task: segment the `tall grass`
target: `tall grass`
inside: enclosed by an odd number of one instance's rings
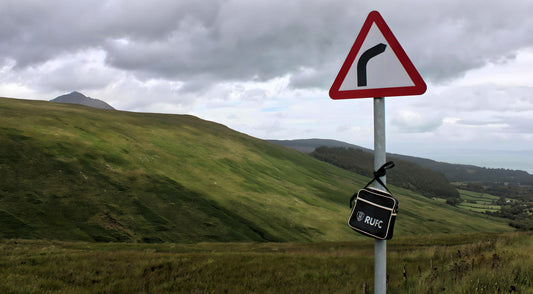
[[[0,244],[0,292],[5,293],[362,293],[366,282],[368,291],[373,292],[373,239],[359,241],[314,243],[242,243],[154,244],[97,243],[15,240],[3,240]],[[393,239],[388,242],[388,293],[507,293],[512,285],[521,293],[533,293],[533,235],[525,233],[496,235],[491,234],[429,235],[423,238],[406,237]]]
[[[479,236],[474,240],[469,240],[462,244],[454,244],[426,247],[419,250],[400,253],[399,256],[406,269],[405,274],[402,269],[403,283],[396,283],[396,287],[390,288],[390,293],[509,293],[509,289],[519,289],[521,293],[533,293],[533,260],[530,253],[533,252],[533,234],[508,234],[496,236]],[[400,280],[397,266],[391,274],[395,276],[395,281]]]

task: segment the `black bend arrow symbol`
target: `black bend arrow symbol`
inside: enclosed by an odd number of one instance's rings
[[[367,85],[367,78],[366,69],[368,61],[372,58],[384,52],[386,48],[386,44],[381,43],[367,50],[361,55],[357,64],[357,85],[358,87]]]

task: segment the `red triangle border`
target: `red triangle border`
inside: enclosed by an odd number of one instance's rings
[[[395,96],[418,95],[425,93],[427,88],[426,84],[403,49],[378,11],[372,11],[369,14],[348,55],[330,89],[329,96],[333,99],[348,99],[361,98],[384,97]],[[366,38],[373,23],[375,23],[378,28],[413,82],[415,86],[365,89],[347,90],[339,90],[361,47]]]

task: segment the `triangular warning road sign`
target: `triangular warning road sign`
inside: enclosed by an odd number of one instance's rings
[[[423,94],[427,87],[424,81],[381,16],[378,11],[371,11],[368,16],[330,90],[329,94],[332,99],[342,99],[395,96],[416,95]]]

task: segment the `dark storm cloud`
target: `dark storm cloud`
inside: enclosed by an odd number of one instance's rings
[[[197,19],[201,18],[212,9],[214,4],[207,1],[186,3],[181,1],[70,1],[66,0],[46,1],[14,1],[8,0],[0,2],[0,36],[3,41],[0,47],[1,53],[6,57],[14,59],[20,67],[31,66],[45,61],[65,53],[88,48],[102,48],[108,40],[124,38],[131,38],[143,43],[161,42],[174,30],[179,26],[179,22],[188,17]],[[198,10],[195,6],[203,6]]]
[[[533,25],[533,20],[530,16],[533,11],[533,2],[513,1],[472,1],[464,2],[448,1],[444,3],[427,2],[416,9],[425,15],[404,26],[399,26],[402,41],[416,59],[419,69],[434,81],[448,80],[462,75],[465,71],[482,66],[489,62],[504,62],[515,57],[514,54],[520,49],[533,46],[533,36],[530,32]]]
[[[325,4],[314,3],[310,1],[281,3],[271,2],[243,1],[239,3],[233,2],[224,2],[213,15],[203,14],[210,19],[188,17],[179,22],[177,26],[162,39],[147,42],[128,37],[109,41],[106,45],[109,55],[109,61],[112,65],[130,70],[146,71],[156,74],[184,79],[208,73],[215,79],[228,80],[251,79],[265,80],[297,71],[302,67],[322,67],[326,60],[336,49],[336,38],[332,28],[336,22],[333,13],[327,13],[332,9],[321,9]]]
[[[423,76],[435,82],[444,81],[461,75],[467,70],[481,66],[490,61],[512,58],[512,52],[533,45],[533,17],[533,3],[526,1],[409,1],[366,4],[345,0],[329,1],[169,1],[72,1],[68,0],[42,1],[9,0],[0,2],[0,59],[15,61],[15,69],[33,67],[60,56],[90,49],[104,51],[106,65],[128,71],[142,78],[154,77],[191,83],[186,89],[193,89],[222,81],[253,80],[261,81],[290,74],[292,87],[328,87],[350,48],[368,12],[374,9],[379,10]]]
[[[345,48],[338,46],[337,34],[353,33],[352,24],[358,22],[368,9],[356,10],[352,13],[345,13],[342,5],[320,1],[293,1],[288,3],[272,1],[108,1],[104,2],[84,1],[5,1],[0,3],[1,35],[3,40],[0,51],[3,58],[14,60],[18,69],[35,66],[62,55],[92,48],[102,49],[106,52],[108,65],[133,72],[141,75],[154,75],[164,78],[193,81],[199,77],[204,80],[209,76],[211,81],[253,79],[264,80],[291,73],[297,73],[302,67],[322,68],[332,56],[334,61]]]

